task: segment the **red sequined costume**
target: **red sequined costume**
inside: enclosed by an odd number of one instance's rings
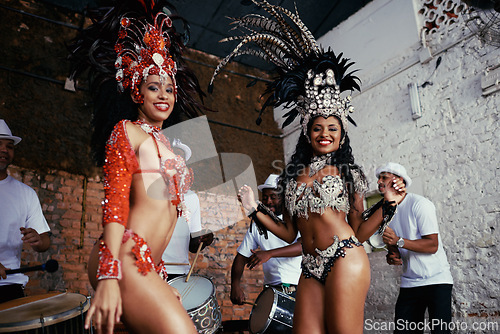
[[[115,127],[106,145],[106,158],[104,166],[104,181],[105,199],[103,203],[103,226],[112,223],[118,223],[127,227],[129,212],[129,198],[133,173],[160,173],[168,187],[172,204],[177,206],[178,214],[187,217],[189,213],[184,202],[184,195],[191,186],[193,179],[192,170],[187,168],[184,160],[181,156],[177,156],[173,159],[163,159],[158,146],[159,142],[171,151],[171,145],[159,129],[140,121],[133,122],[140,125],[143,130],[151,135],[156,146],[160,162],[159,169],[151,170],[141,170],[134,151],[130,143],[126,130],[126,124],[129,120],[121,120]],[[123,243],[132,238],[136,244],[132,250],[137,260],[138,271],[145,275],[150,271],[162,272],[163,263],[156,265],[151,256],[151,250],[143,238],[127,228],[123,238]],[[167,171],[175,171],[172,177]]]

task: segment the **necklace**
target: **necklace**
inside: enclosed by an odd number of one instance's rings
[[[161,130],[159,127],[151,125],[142,120],[139,119],[134,122],[134,123],[140,125],[141,129],[145,131],[146,133],[151,134],[159,133]]]
[[[147,133],[151,135],[158,141],[162,143],[171,151],[171,147],[170,143],[165,136],[164,136],[159,127],[151,125],[147,123],[142,120],[138,119],[132,123],[140,125],[141,129]]]
[[[331,160],[332,154],[333,153],[327,153],[327,154],[316,156],[313,157],[309,165],[309,177],[310,177],[314,176],[317,172],[325,167],[327,163]]]

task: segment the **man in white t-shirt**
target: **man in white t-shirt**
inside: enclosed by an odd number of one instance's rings
[[[24,297],[24,287],[28,281],[28,277],[20,273],[6,275],[6,270],[20,268],[23,243],[28,245],[37,252],[44,252],[50,247],[49,227],[43,215],[38,197],[33,189],[8,175],[7,168],[12,163],[14,156],[14,146],[21,141],[20,137],[14,136],[4,120],[0,118],[0,303],[14,299]]]
[[[387,262],[391,265],[402,265],[401,286],[395,309],[395,333],[423,333],[425,311],[429,312],[429,323],[432,333],[449,333],[449,324],[451,320],[451,300],[453,281],[439,231],[435,207],[431,201],[419,195],[405,192],[401,193],[395,192],[398,205],[395,215],[383,235],[383,240],[388,246]],[[377,182],[379,190],[382,194],[388,191],[394,191],[392,186],[393,180],[399,178],[403,180],[407,188],[411,185],[411,179],[408,175],[405,168],[397,163],[390,162],[376,170]],[[422,329],[414,332],[415,328]]]
[[[302,249],[300,241],[289,244],[279,238],[269,231],[263,231],[252,221],[250,227],[237,251],[235,258],[232,265],[231,276],[231,303],[240,305],[244,302],[246,297],[241,286],[241,279],[246,265],[250,270],[262,263],[264,275],[264,287],[270,286],[280,291],[294,296],[301,272],[301,261]],[[257,186],[262,193],[262,204],[277,216],[282,219],[282,210],[283,208],[282,197],[277,191],[277,183],[279,175],[271,174],[267,179],[264,184]]]
[[[201,242],[203,242],[201,250],[212,243],[213,239],[213,232],[203,233],[201,223],[200,203],[197,195],[194,191],[190,190],[185,195],[185,201],[190,213],[190,219],[189,224],[182,215],[176,223],[174,231],[170,241],[162,256],[162,258],[165,263],[168,276],[168,280],[187,274],[190,270],[189,257],[189,252],[196,253]]]

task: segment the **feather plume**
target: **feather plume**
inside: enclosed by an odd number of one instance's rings
[[[233,22],[230,31],[238,31],[242,34],[226,37],[221,42],[239,41],[237,45],[230,54],[220,61],[214,72],[209,85],[209,93],[213,88],[214,80],[220,72],[229,62],[242,55],[252,55],[274,65],[278,74],[277,78],[272,82],[268,84],[263,96],[267,96],[256,122],[260,122],[262,113],[268,106],[277,107],[282,105],[293,108],[284,115],[285,120],[283,127],[287,126],[292,123],[295,118],[302,114],[303,122],[313,115],[333,115],[338,116],[346,129],[345,121],[349,120],[353,123],[352,118],[346,114],[352,111],[348,98],[341,99],[337,93],[333,99],[329,92],[337,89],[338,93],[349,90],[360,90],[359,79],[353,75],[356,71],[347,72],[354,63],[343,57],[342,53],[336,54],[330,49],[323,51],[310,31],[300,18],[295,5],[295,14],[287,9],[271,4],[266,0],[251,0],[251,2],[266,12],[267,16],[252,13],[239,18],[231,18]],[[313,89],[324,91],[328,98],[321,97],[322,100],[314,101],[310,94]],[[312,84],[312,78],[316,80],[324,83]],[[312,105],[320,106],[319,111]],[[335,106],[340,105],[340,110]]]

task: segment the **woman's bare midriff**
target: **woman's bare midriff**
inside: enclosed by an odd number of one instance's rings
[[[336,234],[341,240],[350,238],[354,233],[351,227],[346,221],[346,213],[327,208],[322,215],[315,213],[309,213],[309,219],[297,218],[297,226],[301,234],[303,250],[305,254],[317,255],[315,249],[324,250],[330,246],[334,240],[333,238]]]
[[[151,249],[153,258],[157,264],[161,261],[162,255],[173,233],[177,219],[177,208],[171,203],[170,198],[166,199],[158,199],[147,195],[147,190],[143,183],[141,174],[134,175],[130,195],[130,208],[128,220],[126,228],[130,229],[145,240],[147,244]],[[96,276],[98,260],[98,242],[92,249],[89,261],[88,268],[88,273],[91,284],[95,289],[97,281]],[[130,246],[125,244],[121,249],[119,257],[128,256],[135,257],[131,250],[133,243],[129,239]]]

